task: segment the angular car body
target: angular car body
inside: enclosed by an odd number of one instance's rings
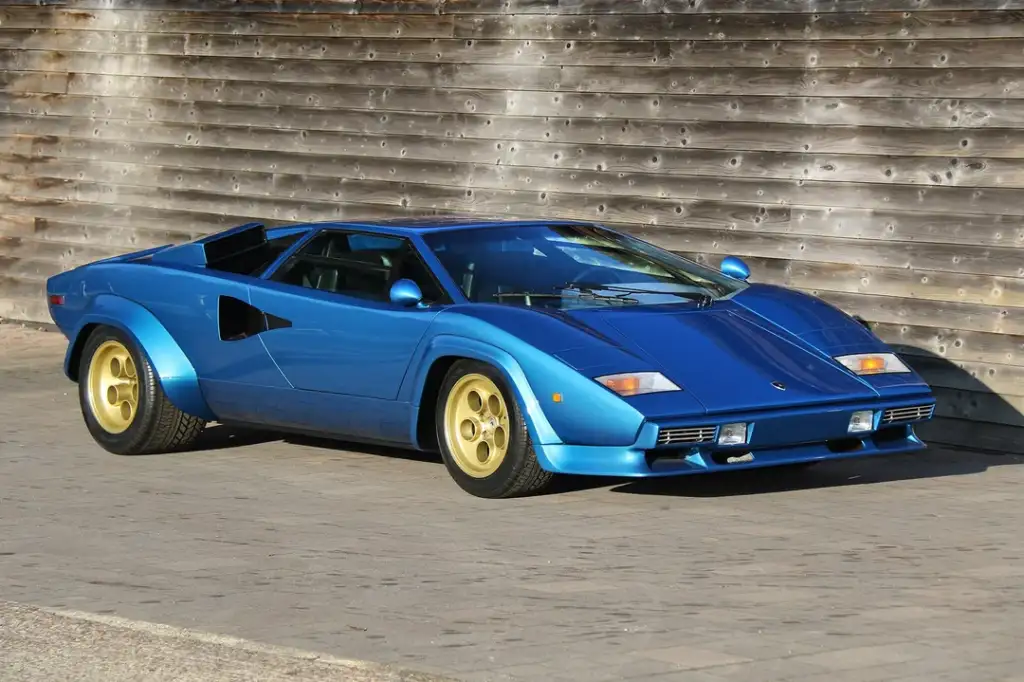
[[[932,417],[935,401],[928,385],[863,324],[812,295],[748,281],[746,265],[729,257],[717,271],[603,226],[562,221],[511,222],[411,221],[400,223],[317,223],[267,229],[258,224],[243,225],[187,244],[170,245],[99,261],[52,277],[47,286],[52,319],[70,341],[64,371],[80,385],[83,414],[94,437],[109,450],[126,454],[187,446],[208,420],[440,452],[458,484],[475,495],[498,497],[536,492],[556,473],[640,477],[667,476],[913,451],[924,447],[913,426]]]

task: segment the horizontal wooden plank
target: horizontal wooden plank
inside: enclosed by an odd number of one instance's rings
[[[237,0],[114,0],[25,0],[8,0],[5,4],[9,6],[44,6],[78,11],[109,10],[112,6],[122,12],[145,10],[158,11],[170,10],[245,13],[358,13],[365,0],[246,0],[242,3]],[[441,5],[440,0],[408,0],[409,4],[421,10],[432,7],[436,10]]]
[[[586,121],[535,117],[421,113],[245,105],[121,97],[94,98],[69,95],[0,95],[0,111],[22,116],[77,116],[94,120],[121,120],[203,125],[225,125],[288,130],[350,131],[383,135],[393,134],[517,141],[517,154],[504,161],[514,164],[679,175],[976,187],[1024,187],[1024,160],[975,157],[904,156],[793,151],[739,151],[706,148],[722,140],[758,139],[751,124],[695,125],[668,122],[646,125],[641,122],[612,120]],[[789,130],[768,130],[759,143],[769,146],[771,137],[800,150],[808,144]],[[649,150],[650,143],[678,143],[679,129],[687,130],[687,147]],[[893,143],[912,144],[916,135],[892,129],[888,133]],[[615,145],[581,143],[595,138]],[[829,133],[818,129],[819,140]]]
[[[960,301],[979,304],[1024,307],[1024,278],[995,277],[940,271],[816,262],[809,260],[794,260],[755,257],[746,259],[755,278],[759,281],[812,291],[821,290],[902,296],[941,301]]]
[[[638,0],[631,2],[616,0],[246,0],[245,4],[234,0],[118,0],[118,11],[149,10],[230,11],[236,13],[255,13],[274,12],[303,13],[376,12],[482,14],[660,14],[805,13],[808,8],[807,0]],[[886,10],[916,12],[960,10],[1010,10],[1024,7],[1020,0],[894,0],[885,4]],[[835,13],[866,12],[879,9],[878,0],[820,0],[813,3],[814,13]],[[110,0],[12,0],[7,5],[20,6],[55,6],[78,10],[102,10],[110,7]]]
[[[638,0],[634,2],[623,2],[619,0],[446,0],[442,10],[447,13],[500,14],[646,14],[661,13],[666,14],[803,13],[808,10],[808,0]],[[1000,10],[1021,9],[1024,5],[1020,0],[888,0],[883,6],[890,11],[921,12],[959,10]],[[877,10],[880,4],[877,0],[817,0],[811,4],[815,13],[850,13]]]
[[[49,94],[54,93],[63,93],[67,92],[69,77],[67,73],[44,72],[22,72],[15,70],[0,71],[0,91],[7,93],[16,93],[20,92]]]
[[[982,364],[1024,366],[1024,337],[1007,334],[995,334],[967,331],[950,328],[923,327],[901,324],[872,323],[871,327],[873,332],[901,353],[921,356],[925,358],[939,357],[951,362]]]
[[[846,272],[857,273],[857,267],[871,266],[920,272],[921,279],[927,279],[929,272],[965,273],[972,269],[989,271],[975,274],[995,274],[993,270],[1003,269],[1008,272],[1000,282],[1015,291],[1019,291],[1022,264],[1021,251],[1011,248],[1001,253],[983,250],[975,252],[977,264],[960,263],[944,268],[962,253],[970,253],[967,246],[958,246],[953,249],[924,244],[901,248],[864,240],[832,239],[762,232],[718,231],[694,229],[683,222],[678,222],[679,227],[652,226],[638,221],[631,231],[644,238],[676,251],[713,254],[719,257],[734,255],[800,262],[810,261],[824,263],[850,265]],[[929,281],[905,282],[906,295],[929,288]],[[1001,307],[1009,302],[1001,299],[1005,295],[995,280],[986,280],[994,285],[988,301],[1000,300]],[[955,285],[941,274],[936,277],[946,282],[936,287],[951,292]],[[649,209],[651,200],[632,200],[624,198],[623,205],[627,207],[638,202]],[[611,201],[606,201],[607,212],[622,210]],[[896,276],[890,273],[878,275],[889,282]],[[572,199],[558,197],[567,205]],[[1007,298],[1018,300],[1016,292]],[[811,281],[812,274],[802,275]],[[975,296],[982,295],[980,286]]]
[[[933,97],[939,94],[961,98],[1024,98],[1024,79],[1017,68],[993,68],[978,70],[918,68],[884,69],[862,69],[741,68],[728,69],[649,66],[546,66],[494,64],[442,64],[419,62],[340,61],[155,55],[127,55],[18,49],[0,51],[0,68],[21,71],[50,71],[95,74],[117,73],[121,75],[197,78],[273,82],[367,84],[382,86],[406,86],[430,83],[436,87],[585,91],[613,93],[670,93],[731,95],[907,97]]]
[[[969,391],[960,391],[938,387],[933,389],[937,400],[935,415],[961,419],[968,419],[974,422],[992,423],[1016,427],[1024,427],[1024,398],[1019,397]]]
[[[39,28],[187,34],[192,33],[214,33],[238,35],[349,36],[382,37],[453,37],[453,17],[409,14],[378,15],[374,14],[360,15],[341,13],[326,14],[264,13],[239,13],[236,8],[229,12],[147,11],[124,11],[120,9],[58,9],[25,7],[21,8],[8,7],[0,11],[0,25],[10,29],[34,29]]]
[[[124,250],[108,245],[75,243],[77,244],[35,240],[28,238],[0,236],[0,260],[7,263],[6,274],[33,279],[45,279],[55,273],[97,260],[115,255]]]
[[[453,36],[463,38],[543,39],[579,39],[594,36],[614,36],[621,40],[673,39],[678,40],[751,40],[850,39],[875,40],[898,36],[902,39],[924,40],[931,39],[1018,37],[1024,35],[1024,17],[1019,12],[977,11],[906,12],[889,12],[789,14],[754,13],[742,14],[580,16],[565,15],[555,16],[520,15],[502,16],[456,16]]]
[[[284,221],[365,220],[388,217],[433,215],[435,211],[428,207],[410,207],[399,197],[388,203],[381,201],[330,201],[322,202],[285,196],[263,196],[224,194],[215,192],[170,190],[165,187],[140,187],[124,185],[81,183],[41,178],[25,181],[0,178],[0,195],[14,202],[50,200],[63,203],[100,204],[173,210],[188,209],[202,214],[217,213],[257,217],[261,219]],[[435,212],[446,214],[452,212],[439,207]]]
[[[112,31],[98,31],[40,28],[24,29],[7,29],[0,25],[0,48],[61,51],[68,50],[86,52],[182,55],[186,54],[185,47],[191,36],[181,34],[139,33]]]
[[[893,325],[910,325],[924,327],[946,328],[950,320],[955,320],[959,330],[1024,336],[1024,317],[1010,310],[994,306],[981,306],[965,303],[922,301],[914,299],[821,291],[818,296],[852,315],[858,315],[869,321]]]
[[[574,16],[567,14],[559,16],[514,15],[498,16],[413,14],[306,14],[271,12],[232,12],[134,11],[103,9],[70,10],[29,7],[6,7],[0,14],[0,19],[5,27],[18,29],[49,28],[174,33],[210,33],[248,35],[360,36],[564,39],[611,35],[623,40],[717,40],[884,39],[897,35],[902,39],[979,38],[1016,37],[1024,36],[1024,21],[1019,12],[967,11],[828,13],[661,14]],[[380,9],[398,9],[401,5],[395,3]]]
[[[33,196],[70,200],[70,188],[94,193],[108,187],[167,187],[257,198],[305,196],[315,200],[406,205],[418,208],[572,218],[635,223],[634,232],[673,250],[871,266],[996,275],[1007,279],[986,281],[992,286],[989,300],[999,300],[1002,306],[1017,300],[1018,285],[1010,279],[1024,277],[1021,249],[917,244],[911,249],[881,249],[871,241],[723,230],[697,229],[686,222],[686,206],[679,200],[647,198],[630,194],[597,196],[524,189],[536,175],[520,176],[499,166],[483,166],[471,185],[451,186],[411,182],[250,171],[230,171],[152,166],[94,161],[45,160],[42,167],[27,171],[19,160],[4,167],[12,186]],[[691,228],[686,230],[651,223],[660,220]],[[74,183],[80,177],[87,177],[90,181]],[[927,280],[916,288],[927,289]],[[552,185],[538,180],[541,187]],[[974,296],[982,296],[980,286]]]
[[[22,239],[48,243],[83,245],[90,247],[105,247],[113,254],[123,253],[165,244],[186,242],[204,235],[206,231],[178,228],[170,224],[161,229],[141,229],[135,226],[116,226],[35,218],[32,232],[26,235],[22,235]],[[0,235],[6,234],[0,229]],[[240,221],[234,224],[240,224],[245,221]],[[184,224],[191,227],[189,223]]]
[[[742,68],[935,68],[1003,68],[1024,66],[1024,39],[920,40],[809,40],[687,41],[665,40],[640,41],[594,40],[408,39],[298,36],[141,33],[55,29],[0,29],[0,48],[9,49],[87,52],[108,54],[183,55],[265,59],[352,60],[546,66],[634,66]]]
[[[58,241],[86,241],[97,237],[91,230],[98,227],[108,227],[119,231],[158,232],[175,231],[179,233],[202,235],[251,221],[258,217],[251,215],[226,215],[219,213],[205,213],[187,210],[161,209],[139,206],[109,204],[81,204],[52,200],[33,200],[3,195],[0,199],[0,220],[22,221],[20,231],[0,225],[0,231],[16,236],[32,235],[45,239],[49,225],[64,224],[75,226],[52,237]],[[76,239],[72,234],[80,235]]]
[[[986,451],[995,454],[1024,454],[1024,429],[1016,427],[958,419],[943,418],[939,417],[919,427],[918,432],[927,442],[933,445],[946,444],[965,448],[975,451]]]
[[[925,357],[912,355],[905,355],[909,363],[931,386],[971,393],[992,393],[1019,398],[1024,396],[1024,365],[1012,365],[960,362],[952,362],[945,358],[938,356]]]
[[[52,324],[45,295],[45,285],[41,283],[17,281],[0,275],[0,323],[29,323]]]

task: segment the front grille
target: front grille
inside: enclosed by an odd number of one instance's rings
[[[682,427],[660,429],[656,445],[661,446],[681,444],[694,444],[714,442],[716,434],[717,426]]]
[[[915,406],[892,408],[886,409],[883,414],[882,420],[882,424],[885,425],[902,422],[908,422],[931,418],[934,409],[934,405],[919,405]]]

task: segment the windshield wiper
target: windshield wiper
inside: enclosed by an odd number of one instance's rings
[[[492,294],[493,298],[500,299],[506,297],[519,297],[527,299],[534,298],[555,298],[562,299],[566,298],[604,301],[612,303],[625,304],[635,304],[639,303],[636,299],[625,297],[625,295],[606,295],[597,293],[586,288],[570,287],[555,287],[573,291],[576,295],[568,296],[563,293],[540,292],[530,291],[502,292]]]
[[[573,283],[566,286],[565,289],[587,292],[597,295],[594,290],[615,291],[625,292],[621,296],[632,294],[652,294],[671,295],[696,301],[700,308],[710,307],[715,299],[711,294],[704,292],[665,291],[612,285],[590,284]]]

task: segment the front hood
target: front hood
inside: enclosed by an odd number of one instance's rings
[[[608,326],[618,331],[623,339],[661,368],[663,373],[704,405],[709,412],[727,412],[826,402],[842,402],[875,398],[879,395],[866,383],[808,347],[778,327],[771,331],[748,312],[737,306],[720,304],[717,308],[701,310],[657,307],[613,310],[593,309],[570,313],[574,317],[598,327]]]

